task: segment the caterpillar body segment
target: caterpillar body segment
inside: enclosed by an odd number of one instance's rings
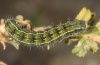
[[[69,20],[66,22],[65,23],[54,26],[53,26],[50,28],[40,32],[30,31],[27,30],[23,28],[21,28],[20,24],[16,23],[16,20],[8,19],[7,18],[5,27],[9,35],[14,39],[24,44],[29,45],[37,45],[35,46],[43,45],[52,44],[58,41],[58,42],[64,40],[62,39],[66,39],[70,37],[77,36],[85,32],[87,28],[87,23],[85,21],[75,20]]]

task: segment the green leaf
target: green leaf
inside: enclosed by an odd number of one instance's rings
[[[96,27],[100,27],[100,19],[99,21],[96,25]]]
[[[91,44],[92,43],[90,47],[91,47],[91,51],[94,53],[95,52],[99,49],[96,42],[92,42],[91,40]]]
[[[87,52],[87,51],[91,50],[93,53],[97,51],[98,49],[97,43],[93,41],[88,40],[84,38],[81,38],[78,43],[72,51],[72,53],[77,55],[79,57],[84,57]]]
[[[25,18],[21,15],[17,15],[16,18],[17,19],[21,21],[25,20],[23,19]]]

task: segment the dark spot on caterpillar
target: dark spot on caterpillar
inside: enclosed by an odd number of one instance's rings
[[[40,32],[29,31],[25,28],[21,27],[21,25],[17,23],[16,22],[16,21],[11,19],[7,19],[6,22],[6,23],[5,27],[7,31],[11,37],[19,42],[29,46],[30,45],[37,45],[35,46],[48,45],[49,44],[50,45],[56,42],[62,41],[64,39],[68,39],[66,38],[72,37],[77,35],[77,36],[85,32],[87,28],[87,23],[85,21],[75,20],[69,20],[66,22],[62,24],[56,25],[50,28]]]

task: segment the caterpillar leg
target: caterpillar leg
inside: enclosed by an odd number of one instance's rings
[[[67,43],[67,45],[70,45],[72,41],[73,41],[77,40],[81,38],[81,36],[78,36],[74,37],[67,38],[67,40],[65,40],[65,43]]]
[[[71,43],[71,39],[67,39],[66,41],[65,39],[65,43],[68,45],[72,44]]]
[[[46,46],[47,50],[50,50],[50,45],[48,45]]]

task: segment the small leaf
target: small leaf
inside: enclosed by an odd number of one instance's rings
[[[96,27],[98,28],[99,34],[100,32],[100,19],[99,21],[96,25]]]
[[[84,38],[81,38],[78,43],[72,51],[72,53],[77,55],[79,57],[84,57],[87,52],[87,51],[91,50],[93,53],[97,51],[98,49],[97,43],[94,41],[88,40]]]
[[[75,19],[79,20],[83,20],[84,21],[89,22],[89,20],[93,17],[91,16],[95,14],[90,11],[90,10],[85,7],[83,8],[82,9],[78,15],[77,15]]]
[[[18,20],[23,21],[24,19],[25,18],[21,15],[17,15],[16,18]]]
[[[92,45],[91,43],[91,50],[93,53],[97,51],[99,49],[96,42],[91,41]]]
[[[99,21],[96,25],[96,27],[100,27],[100,19]]]

